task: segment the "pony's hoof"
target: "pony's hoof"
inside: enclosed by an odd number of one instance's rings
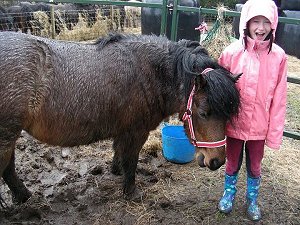
[[[12,197],[12,199],[13,203],[20,204],[25,203],[32,195],[30,191],[25,188],[26,189],[19,190],[20,192],[16,194],[14,193]]]
[[[143,197],[143,192],[140,190],[136,188],[135,189],[132,193],[124,193],[124,199],[127,200],[133,201],[136,202],[141,202],[141,201]]]

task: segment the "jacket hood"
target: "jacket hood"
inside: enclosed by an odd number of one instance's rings
[[[275,39],[275,34],[278,22],[278,13],[276,4],[271,0],[248,0],[244,5],[241,12],[240,22],[239,26],[240,38],[242,38],[245,36],[244,31],[247,27],[247,22],[252,18],[256,16],[263,16],[270,20],[271,24],[271,28],[273,31],[273,36]]]

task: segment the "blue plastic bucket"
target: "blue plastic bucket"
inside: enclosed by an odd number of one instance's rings
[[[184,131],[184,130],[183,126],[179,125],[168,125],[162,128],[162,148],[163,155],[168,161],[181,164],[190,162],[194,159],[195,149],[195,148],[190,142]]]

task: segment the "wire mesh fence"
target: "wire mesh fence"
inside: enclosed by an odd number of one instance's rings
[[[58,39],[77,40],[87,40],[94,39],[109,32],[114,31],[124,32],[129,29],[132,33],[136,32],[140,33],[141,19],[141,11],[139,7],[126,6],[104,5],[78,4],[61,4],[53,5],[45,3],[32,3],[15,1],[15,4],[1,4],[0,13],[0,31],[16,31],[46,37],[50,37]]]

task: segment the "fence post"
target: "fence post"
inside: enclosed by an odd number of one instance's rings
[[[54,11],[54,7],[52,4],[50,7],[50,14],[51,28],[51,36],[53,40],[55,37],[55,20]]]
[[[166,30],[167,24],[166,26],[167,20],[167,12],[168,14],[167,5],[167,0],[163,0],[163,3],[161,17],[161,24],[160,35],[164,35],[166,34]]]
[[[172,17],[171,32],[171,39],[172,41],[176,41],[177,35],[178,21],[179,17],[178,10],[178,2],[179,2],[178,0],[174,0],[173,11]]]

